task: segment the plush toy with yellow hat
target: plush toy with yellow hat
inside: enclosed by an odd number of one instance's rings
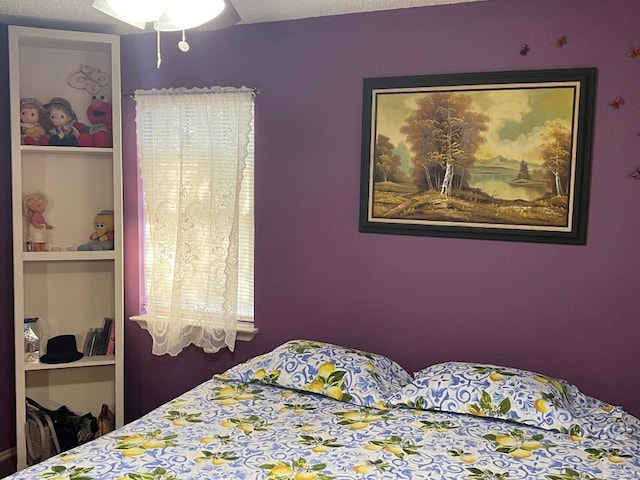
[[[114,214],[112,210],[103,210],[96,215],[94,219],[94,231],[90,236],[90,241],[77,247],[79,251],[89,251],[112,250],[114,249]]]

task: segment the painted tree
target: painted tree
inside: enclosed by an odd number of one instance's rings
[[[376,143],[374,153],[374,181],[379,182],[394,181],[398,181],[398,171],[401,161],[400,156],[395,153],[395,147],[391,142],[389,138],[381,134],[376,137]]]
[[[531,177],[528,170],[528,165],[526,161],[522,160],[520,165],[520,169],[518,174],[517,179],[531,179]]]
[[[472,110],[472,97],[466,94],[437,92],[424,94],[416,102],[416,108],[401,127],[401,132],[405,134],[412,154],[411,160],[414,166],[412,172],[414,183],[422,190],[439,190],[441,194],[450,196],[455,188],[463,188],[468,184],[469,168],[475,161],[475,155],[480,145],[485,142],[482,132],[487,130],[488,116]]]
[[[546,123],[541,136],[542,143],[541,148],[541,155],[543,162],[543,166],[554,181],[556,195],[565,195],[568,189],[571,166],[571,140],[569,128],[560,122],[556,121],[552,121]]]

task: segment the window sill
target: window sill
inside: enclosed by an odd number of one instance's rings
[[[251,341],[257,334],[260,331],[247,322],[238,322],[237,333],[236,339],[239,341]],[[147,324],[146,316],[142,315],[137,316],[133,316],[129,317],[129,319],[138,323],[142,328],[146,328],[146,322]]]

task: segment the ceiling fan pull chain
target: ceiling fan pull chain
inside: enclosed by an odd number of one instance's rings
[[[161,60],[160,41],[160,32],[161,31],[157,30],[157,69],[159,69],[161,64],[162,58]]]
[[[181,51],[185,53],[189,51],[190,47],[189,43],[186,41],[185,36],[185,31],[183,28],[182,33],[182,40],[178,42],[178,46]]]

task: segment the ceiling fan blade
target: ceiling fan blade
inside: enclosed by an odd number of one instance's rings
[[[198,30],[209,31],[217,30],[229,27],[238,23],[241,19],[239,14],[232,4],[230,0],[224,0],[225,4],[225,7],[223,11],[220,15],[208,22],[198,27]]]

